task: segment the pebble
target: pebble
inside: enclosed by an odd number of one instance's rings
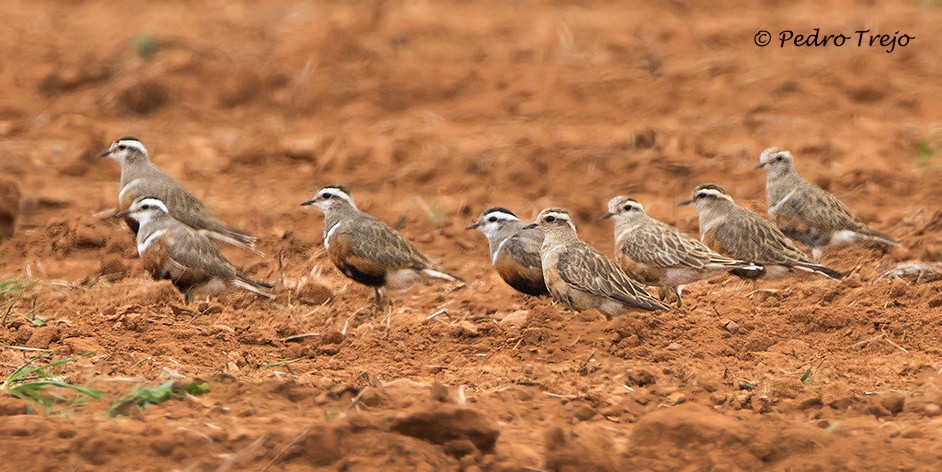
[[[930,403],[924,406],[924,412],[927,417],[936,417],[942,414],[942,408],[938,405]]]

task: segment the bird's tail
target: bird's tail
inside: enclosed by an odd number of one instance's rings
[[[221,228],[214,230],[203,230],[202,233],[211,238],[227,243],[245,250],[259,256],[263,256],[265,254],[255,249],[255,243],[257,238],[229,228]]]
[[[864,233],[869,239],[873,241],[891,246],[898,246],[899,242],[894,239],[889,235],[873,229],[868,227],[866,232]]]
[[[744,279],[755,279],[764,274],[765,270],[763,266],[754,263],[728,258],[713,258],[710,262],[709,266],[719,269],[727,268],[731,274]]]
[[[242,273],[238,273],[237,278],[233,280],[233,286],[234,285],[270,299],[275,299],[275,294],[270,291],[274,288],[274,284],[267,282],[253,279]]]
[[[427,268],[420,271],[426,276],[443,280],[454,282],[464,282],[460,277],[454,276],[436,269]]]
[[[819,264],[800,262],[802,263],[796,263],[793,267],[800,270],[821,274],[833,279],[839,280],[843,277],[841,273],[835,270]]]

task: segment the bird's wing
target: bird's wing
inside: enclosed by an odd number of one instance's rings
[[[343,232],[357,233],[348,235],[351,253],[355,256],[387,268],[388,270],[405,269],[423,270],[437,267],[409,241],[404,237],[381,221],[368,215],[363,215],[350,224],[339,229]]]
[[[630,305],[641,306],[662,305],[653,298],[638,284],[631,279],[612,262],[599,252],[582,242],[568,246],[566,251],[561,253],[557,262],[557,270],[561,279],[566,283],[573,287],[583,291],[613,299]]]
[[[537,230],[528,230],[511,237],[503,244],[503,250],[521,265],[530,269],[541,271],[542,266],[540,250],[542,243],[542,234],[535,234]]]
[[[623,254],[637,262],[648,265],[669,268],[676,267],[701,268],[711,261],[711,257],[714,253],[702,243],[681,232],[675,228],[659,222],[652,222],[637,229],[627,238],[620,248]]]
[[[213,276],[225,279],[231,279],[236,276],[236,271],[216,245],[211,242],[207,237],[178,223],[171,230],[168,245],[170,258],[173,263],[184,269],[204,272]]]
[[[793,242],[769,221],[762,218],[745,209],[737,208],[727,221],[716,229],[717,233],[715,239],[721,246],[719,252],[750,262],[762,264],[769,263],[790,266],[797,262],[810,262],[808,256],[798,249]]]

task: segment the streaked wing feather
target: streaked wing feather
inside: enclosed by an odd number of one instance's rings
[[[222,254],[218,247],[207,238],[189,228],[181,226],[175,226],[171,232],[168,244],[170,261],[181,267],[192,270],[199,270],[224,279],[230,279],[235,276],[236,271]]]
[[[368,215],[364,215],[350,227],[356,229],[357,237],[351,238],[351,249],[354,255],[373,261],[391,270],[408,268],[418,270],[437,267],[407,239],[381,221]]]
[[[561,254],[557,263],[557,269],[562,280],[577,289],[611,298],[616,300],[630,303],[639,298],[651,298],[642,288],[619,269],[607,258],[589,246],[584,244],[573,245],[566,251]]]
[[[796,262],[810,262],[809,258],[802,252],[779,230],[770,222],[744,209],[738,209],[738,215],[717,228],[717,238],[725,243],[723,252],[737,258],[750,262],[792,265]]]

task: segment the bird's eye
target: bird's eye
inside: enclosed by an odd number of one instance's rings
[[[122,144],[117,146],[119,150],[123,150],[127,149],[127,146]]]
[[[329,193],[324,193],[326,194],[322,194],[322,198],[326,199],[330,199],[333,198],[333,195]]]
[[[488,221],[493,223],[497,221],[497,217],[495,216],[490,216],[492,217],[488,218]]]
[[[783,156],[779,155],[780,156],[777,156],[775,160],[777,161],[781,161],[783,160]]]
[[[142,205],[141,209],[146,210],[147,210],[151,209],[151,205],[147,204],[143,205]]]
[[[626,205],[622,208],[626,211],[630,211],[632,210],[632,206],[630,205]]]
[[[555,222],[557,218],[554,216],[551,215],[544,218],[544,221],[550,223]]]

